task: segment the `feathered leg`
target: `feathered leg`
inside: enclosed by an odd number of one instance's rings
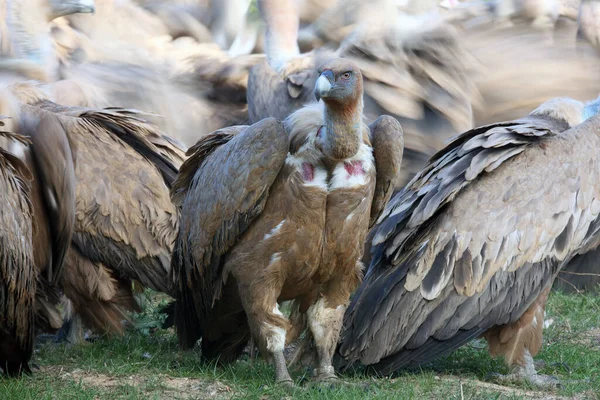
[[[496,375],[501,380],[526,380],[537,386],[556,386],[558,382],[557,378],[538,374],[535,368],[533,357],[540,351],[542,344],[542,334],[545,308],[550,288],[542,292],[534,302],[517,321],[511,324],[492,328],[483,335],[488,342],[490,354],[494,356],[503,355],[507,364],[511,367],[512,373],[506,376]]]
[[[277,299],[281,291],[280,285],[264,285],[259,283],[253,283],[250,287],[240,285],[240,292],[243,305],[247,315],[253,338],[257,341],[262,352],[268,354],[274,363],[277,383],[289,386],[293,385],[293,381],[288,372],[283,351],[284,351],[286,340],[286,333],[290,326],[289,322],[280,311]],[[274,280],[269,283],[277,282]]]
[[[308,325],[314,339],[318,360],[318,364],[314,371],[315,380],[319,382],[328,382],[337,380],[332,363],[333,354],[335,350],[340,333],[344,313],[347,305],[343,304],[336,305],[331,303],[328,296],[324,296],[309,308],[307,313],[308,317]]]
[[[353,269],[341,274],[333,274],[336,278],[328,283],[320,298],[307,310],[308,326],[313,336],[318,358],[318,365],[314,372],[316,381],[328,383],[337,380],[332,363],[333,355],[335,351],[341,330],[345,311],[349,302],[350,295],[360,283],[362,272],[362,264],[358,261]]]

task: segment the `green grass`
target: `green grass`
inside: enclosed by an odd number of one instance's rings
[[[136,316],[136,328],[121,338],[101,338],[95,342],[77,346],[43,345],[37,350],[33,360],[39,367],[32,376],[16,380],[0,380],[0,399],[158,399],[187,398],[316,399],[348,399],[365,398],[388,399],[478,399],[563,398],[600,399],[600,297],[586,294],[568,295],[553,293],[548,304],[546,319],[553,319],[553,323],[545,332],[544,347],[536,359],[545,363],[538,372],[557,376],[564,383],[561,389],[542,391],[522,383],[501,386],[486,382],[486,377],[493,372],[507,373],[502,360],[490,359],[484,341],[475,341],[452,354],[417,371],[406,371],[391,379],[375,379],[359,375],[349,375],[342,378],[355,385],[338,389],[303,388],[290,393],[272,384],[273,372],[270,366],[259,360],[252,363],[247,357],[225,368],[200,363],[197,351],[183,352],[178,349],[175,334],[170,330],[155,329],[159,318],[155,308],[146,303],[146,312]],[[292,374],[297,382],[309,381],[305,371],[296,371]]]

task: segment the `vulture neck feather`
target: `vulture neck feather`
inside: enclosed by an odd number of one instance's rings
[[[322,151],[328,157],[337,160],[341,160],[352,157],[358,152],[363,133],[363,105],[362,96],[351,103],[343,104],[332,102],[325,104],[324,112],[325,130],[325,134],[322,139]]]

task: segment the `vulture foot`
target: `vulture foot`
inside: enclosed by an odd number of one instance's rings
[[[559,379],[553,376],[547,375],[539,374],[535,372],[532,374],[528,374],[521,372],[516,372],[509,374],[505,375],[497,373],[493,373],[488,375],[488,379],[500,383],[505,383],[509,382],[513,383],[522,382],[527,382],[534,386],[541,388],[557,388],[561,386]]]
[[[76,345],[80,344],[84,342],[83,325],[80,315],[75,315],[70,319],[66,320],[63,325],[58,332],[55,337],[55,342],[60,343],[67,343],[71,345]]]
[[[294,387],[294,383],[287,369],[283,352],[273,352],[273,362],[275,367],[276,379],[276,384],[285,387]]]

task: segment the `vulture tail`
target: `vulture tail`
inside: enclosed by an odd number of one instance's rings
[[[600,265],[599,261],[600,253],[600,248],[598,248],[586,253],[578,255],[571,260],[560,272],[554,284],[553,288],[569,293],[577,292],[582,290],[600,292]]]
[[[81,254],[75,246],[71,246],[65,265],[65,272],[61,281],[66,296],[72,303],[76,312],[81,316],[84,324],[97,332],[123,335],[123,321],[129,321],[128,312],[134,311],[140,313],[141,309],[135,299],[130,281],[121,279],[115,272],[101,263],[93,262]]]
[[[222,296],[215,303],[209,318],[210,324],[206,325],[203,332],[202,345],[202,356],[209,361],[217,361],[220,363],[228,363],[233,362],[240,356],[250,340],[251,335],[247,317],[243,309],[235,281],[232,278],[223,288]]]
[[[483,334],[486,330],[475,327],[469,330],[460,330],[456,335],[449,339],[443,341],[432,338],[428,339],[425,344],[413,350],[406,350],[381,360],[376,364],[368,367],[366,372],[374,374],[386,376],[401,368],[417,368],[427,363],[450,354],[464,345]]]
[[[242,307],[233,277],[220,291],[221,284],[213,284],[203,285],[194,274],[193,255],[181,252],[181,242],[178,236],[172,258],[173,271],[191,271],[189,275],[183,272],[177,280],[173,320],[179,339],[180,346],[184,349],[192,349],[198,340],[202,337],[202,357],[208,361],[217,361],[221,363],[227,363],[235,361],[241,354],[251,337],[246,315]],[[183,268],[176,266],[182,262]],[[189,289],[193,287],[196,293]],[[212,299],[219,298],[213,303]]]

